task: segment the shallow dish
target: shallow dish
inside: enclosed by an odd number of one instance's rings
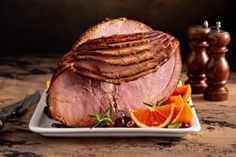
[[[195,110],[193,106],[192,108],[193,112],[193,119],[192,126],[188,128],[171,129],[167,128],[116,128],[118,127],[110,128],[58,128],[52,127],[53,122],[54,123],[59,123],[59,122],[49,118],[48,117],[44,112],[44,108],[46,105],[46,89],[43,93],[29,124],[29,129],[34,132],[39,133],[44,136],[63,137],[134,137],[141,136],[145,137],[149,136],[158,137],[181,137],[191,133],[195,133],[200,131],[201,127]],[[193,105],[191,98],[189,100],[190,105]]]

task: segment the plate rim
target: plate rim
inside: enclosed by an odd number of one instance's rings
[[[178,128],[176,129],[164,128],[121,128],[117,127],[111,128],[60,128],[50,128],[40,127],[39,124],[40,120],[41,120],[44,113],[43,110],[45,105],[46,93],[47,90],[45,89],[42,94],[42,95],[32,116],[29,125],[29,129],[34,132],[39,133],[45,136],[49,135],[48,134],[57,136],[58,133],[62,133],[66,134],[71,133],[84,134],[88,134],[88,136],[95,136],[97,135],[93,133],[113,133],[115,137],[115,134],[127,134],[127,138],[129,135],[136,134],[143,134],[144,137],[145,135],[146,134],[151,133],[155,133],[159,134],[163,133],[176,134],[187,134],[199,132],[201,130],[201,126],[195,109],[193,105],[191,97],[190,97],[189,101],[193,112],[193,121],[194,119],[196,124],[194,127],[186,128]],[[106,136],[105,134],[104,137]]]

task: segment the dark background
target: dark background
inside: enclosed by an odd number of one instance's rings
[[[175,35],[181,42],[182,55],[184,60],[186,59],[186,55],[189,51],[186,35],[186,29],[189,25],[198,24],[202,24],[205,19],[209,20],[210,26],[215,25],[215,21],[221,21],[224,29],[230,32],[232,37],[230,45],[228,46],[230,50],[227,55],[227,59],[230,61],[231,69],[235,69],[233,65],[236,61],[236,47],[235,49],[236,41],[236,26],[234,22],[236,19],[233,13],[235,8],[232,0],[145,0],[63,0],[0,0],[0,51],[1,55],[19,55],[31,53],[48,53],[61,55],[67,52],[79,36],[89,27],[107,18],[125,17],[138,20],[152,27]]]

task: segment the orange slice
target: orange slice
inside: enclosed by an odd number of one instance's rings
[[[171,122],[171,124],[176,124],[182,122],[187,123],[191,123],[192,121],[193,115],[192,110],[190,106],[190,105],[183,101],[184,100],[180,97],[178,100],[177,104],[175,106],[173,118]]]
[[[179,113],[181,109],[185,104],[183,99],[182,96],[178,95],[179,96],[172,96],[165,102],[168,104],[174,104],[174,113],[172,117],[172,119],[175,119]]]
[[[169,97],[166,101],[166,104],[171,104],[172,103],[176,104],[177,101],[179,101],[177,100],[181,98],[178,98],[183,96],[179,95],[177,96],[173,96]]]
[[[181,95],[183,97],[184,101],[187,101],[191,94],[191,90],[192,92],[191,87],[188,83],[188,85],[184,85],[177,87],[173,94],[173,96]]]
[[[174,106],[173,104],[169,104],[171,105],[158,106],[155,108],[150,108],[152,109],[147,108],[143,109],[139,109],[131,111],[130,112],[130,116],[132,120],[136,123],[136,125],[142,128],[153,127],[162,128],[168,125],[170,122],[174,113]]]

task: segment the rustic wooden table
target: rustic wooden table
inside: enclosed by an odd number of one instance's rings
[[[199,133],[188,135],[183,138],[153,138],[147,137],[139,138],[48,138],[32,132],[28,128],[29,121],[36,106],[31,107],[27,113],[22,117],[18,119],[12,119],[0,132],[0,156],[5,156],[9,157],[18,156],[29,156],[33,157],[38,156],[94,156],[158,156],[217,156],[236,156],[236,75],[232,73],[228,86],[230,90],[230,96],[228,101],[220,102],[211,102],[203,100],[202,95],[193,96],[193,101],[201,123],[202,129]],[[42,91],[45,87],[45,80],[50,79],[52,70],[54,69],[60,56],[40,56],[35,55],[26,57],[1,57],[0,62],[0,108],[21,99],[26,95],[38,90]],[[183,79],[186,77],[183,73]]]

